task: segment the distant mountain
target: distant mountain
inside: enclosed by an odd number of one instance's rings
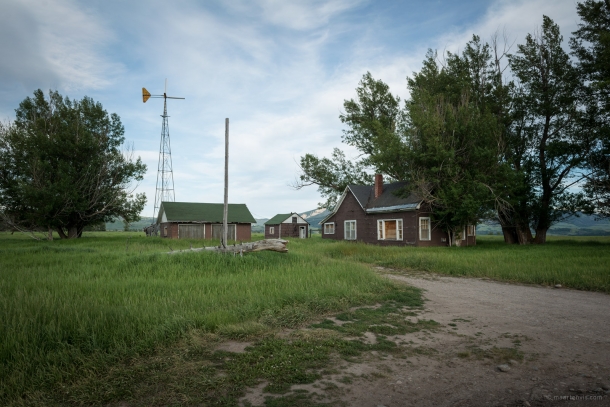
[[[565,236],[610,236],[610,222],[608,219],[596,220],[594,215],[590,215],[580,214],[578,217],[574,216],[561,222],[554,224],[548,231],[548,235]],[[502,235],[501,226],[495,222],[486,222],[481,224],[477,225],[477,234],[482,235]]]
[[[300,216],[307,220],[313,228],[319,228],[321,227],[319,222],[325,218],[331,212],[324,208],[319,208],[321,209],[316,209],[305,212],[300,214]]]

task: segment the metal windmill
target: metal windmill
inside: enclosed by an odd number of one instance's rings
[[[169,131],[167,109],[167,99],[186,99],[181,97],[171,97],[166,95],[167,79],[165,82],[165,92],[161,95],[152,95],[146,88],[142,88],[143,104],[150,98],[164,98],[164,105],[162,127],[159,156],[156,188],[153,218],[153,224],[155,222],[161,202],[164,201],[174,202],[175,198],[173,174]]]

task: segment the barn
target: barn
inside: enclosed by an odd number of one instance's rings
[[[265,223],[265,238],[281,238],[285,237],[306,238],[309,236],[309,224],[306,220],[296,213],[289,213],[285,214],[277,214],[266,222]]]
[[[382,174],[375,174],[375,185],[351,185],[346,188],[335,206],[334,210],[320,222],[322,229],[322,237],[329,239],[358,241],[383,245],[406,246],[447,246],[449,242],[448,233],[433,226],[430,211],[419,197],[413,193],[405,197],[400,192],[408,185],[404,182],[384,184]],[[461,246],[476,245],[476,229],[474,225],[464,225],[457,242]]]
[[[163,202],[162,201],[156,222],[157,228],[162,238],[178,239],[182,238],[203,239],[221,239],[224,207],[222,203]],[[245,204],[228,204],[228,240],[241,241],[251,241],[251,223],[257,223]]]

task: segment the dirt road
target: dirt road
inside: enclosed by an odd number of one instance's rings
[[[426,301],[424,308],[414,319],[431,319],[440,323],[442,327],[432,332],[422,331],[390,338],[406,349],[403,355],[379,355],[374,352],[362,360],[355,362],[337,361],[337,370],[313,385],[292,387],[318,393],[321,401],[352,406],[390,407],[409,406],[610,406],[610,295],[600,293],[502,283],[479,279],[441,277],[428,274],[402,274],[393,270],[378,268],[379,273],[423,289]]]

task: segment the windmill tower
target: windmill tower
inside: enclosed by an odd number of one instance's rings
[[[162,126],[159,156],[154,208],[153,219],[153,223],[158,214],[159,209],[162,201],[174,202],[175,198],[171,151],[167,109],[167,99],[186,99],[181,97],[173,97],[167,96],[166,90],[167,84],[167,79],[165,82],[165,90],[163,95],[152,95],[144,87],[142,90],[143,104],[150,98],[164,98],[164,105]]]

